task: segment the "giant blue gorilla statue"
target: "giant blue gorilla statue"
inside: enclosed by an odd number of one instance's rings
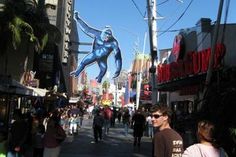
[[[122,66],[122,61],[121,52],[117,41],[112,34],[112,30],[108,27],[107,27],[102,30],[98,30],[91,27],[82,20],[79,15],[78,12],[75,12],[75,18],[83,32],[92,38],[94,38],[92,49],[92,51],[86,56],[83,59],[75,71],[73,71],[69,74],[77,78],[87,65],[89,65],[92,63],[97,62],[98,65],[100,69],[100,72],[96,79],[98,83],[101,83],[103,77],[106,73],[107,69],[107,59],[111,52],[114,52],[115,54],[116,71],[114,74],[113,78],[115,78],[119,76]]]

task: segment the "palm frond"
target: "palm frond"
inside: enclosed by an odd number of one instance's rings
[[[49,33],[45,34],[41,41],[41,45],[40,49],[43,50],[45,47],[48,41],[48,34]]]
[[[230,129],[230,133],[236,137],[236,128],[230,128],[229,131]]]
[[[44,51],[42,50],[46,47],[48,40],[48,34],[45,34],[41,40],[38,38],[36,38],[35,43],[35,51],[39,53],[42,51]]]
[[[10,22],[9,23],[9,28],[12,33],[12,42],[14,49],[18,49],[17,48],[21,42],[21,33],[24,33],[29,36],[30,41],[32,42],[36,41],[36,37],[35,37],[33,29],[30,25],[31,24],[29,24],[22,19],[16,16],[15,16],[13,20]]]
[[[16,26],[11,22],[9,22],[9,28],[12,33],[12,42],[14,49],[17,49],[18,46],[21,42],[21,33],[19,32],[21,32],[17,26]]]

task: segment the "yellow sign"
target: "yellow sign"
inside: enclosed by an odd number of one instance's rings
[[[104,100],[101,101],[102,105],[103,105],[106,106],[104,105],[110,106],[112,103],[112,101],[108,99]]]

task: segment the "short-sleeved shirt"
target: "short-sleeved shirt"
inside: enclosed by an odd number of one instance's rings
[[[182,156],[185,157],[193,157],[191,156],[198,157],[220,157],[220,149],[218,149],[214,147],[209,145],[199,144],[196,144],[189,146],[184,152]]]
[[[165,129],[155,133],[155,137],[154,135],[154,157],[181,157],[183,152],[183,140],[182,138],[175,130],[171,129]]]

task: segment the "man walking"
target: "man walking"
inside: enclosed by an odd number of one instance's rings
[[[183,140],[181,136],[174,130],[170,127],[171,119],[172,112],[170,108],[166,106],[159,106],[155,105],[151,110],[152,114],[152,120],[153,126],[157,128],[159,130],[155,133],[153,142],[154,148],[153,157],[173,157],[173,156],[177,157],[181,157],[181,156],[183,152]]]
[[[103,116],[102,116],[100,111],[97,111],[95,115],[93,121],[93,125],[94,137],[96,144],[98,141],[98,137],[101,141],[102,139],[102,128],[104,123],[104,119]]]

